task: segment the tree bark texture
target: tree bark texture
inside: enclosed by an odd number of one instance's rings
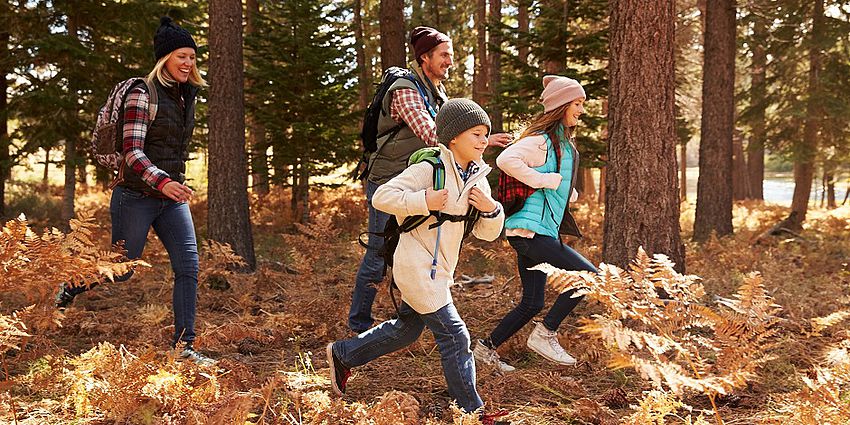
[[[677,270],[685,271],[684,247],[680,237],[678,186],[676,154],[674,55],[675,0],[615,0],[610,3],[610,37],[608,137],[609,149],[606,181],[603,261],[625,268],[641,245],[649,254],[665,254],[676,263]]]
[[[254,270],[256,264],[254,252],[247,192],[247,167],[245,151],[245,125],[243,96],[244,84],[242,37],[242,11],[241,2],[237,0],[211,0],[209,4],[210,33],[209,37],[210,67],[208,74],[210,82],[209,99],[209,156],[210,166],[208,174],[208,238],[220,242],[230,244],[235,253],[244,258],[250,270]]]
[[[733,136],[732,149],[732,185],[733,201],[749,199],[749,179],[748,172],[744,150],[742,135],[738,132]]]
[[[10,144],[10,139],[8,131],[8,104],[7,95],[8,81],[7,77],[8,73],[4,63],[0,61],[0,219],[6,216],[5,200],[6,184],[7,180],[11,177]],[[9,55],[8,47],[10,39],[10,33],[0,30],[0,57],[7,58]]]
[[[694,241],[706,241],[714,232],[718,237],[732,234],[732,142],[734,126],[734,81],[736,45],[735,40],[735,0],[708,0],[706,4],[702,104],[702,121],[699,154],[699,175],[697,187],[697,200],[694,227]]]
[[[679,151],[680,149],[679,158],[679,193],[680,201],[687,201],[687,142],[679,143]]]
[[[486,105],[488,101],[487,91],[488,92],[489,73],[487,39],[487,0],[477,0],[475,12],[476,46],[474,52],[473,100],[481,105]]]
[[[353,22],[355,38],[355,50],[357,58],[358,82],[358,110],[365,110],[368,106],[370,100],[371,84],[370,72],[366,65],[369,63],[365,46],[363,22],[362,18],[363,12],[363,0],[354,0],[354,17]]]
[[[76,176],[76,142],[80,135],[69,133],[65,140],[64,153],[65,157],[64,162],[64,181],[63,200],[61,212],[61,218],[66,229],[69,229],[69,220],[75,217],[75,198]],[[71,13],[68,17],[68,25],[67,29],[70,37],[77,39],[79,22],[76,13]],[[73,80],[69,82],[69,89],[73,97],[76,93],[77,82]]]
[[[750,189],[749,193],[750,199],[764,200],[763,188],[766,132],[765,122],[766,108],[766,73],[767,57],[764,45],[768,37],[765,18],[756,15],[753,30],[753,37],[755,41],[752,52],[751,87],[751,104],[753,120],[751,135],[747,148],[747,164]]]
[[[529,10],[531,6],[531,0],[519,0],[517,5],[518,9],[517,15],[518,25],[518,33],[520,38],[518,42],[518,55],[520,63],[527,63],[530,52],[530,47],[527,38],[530,28]]]
[[[490,5],[489,26],[488,30],[489,34],[488,58],[490,69],[489,91],[492,100],[498,100],[499,96],[499,87],[501,84],[501,46],[503,38],[501,34],[502,4],[502,0],[490,0]],[[497,133],[503,132],[503,118],[501,108],[497,102],[491,102],[488,109],[491,121],[492,128],[492,132]]]
[[[814,172],[814,159],[818,145],[817,139],[820,125],[821,108],[820,104],[821,100],[818,94],[820,90],[820,80],[819,75],[822,67],[823,55],[819,43],[823,29],[824,11],[823,0],[814,0],[814,8],[809,57],[809,81],[807,109],[802,142],[795,151],[794,174],[795,185],[789,218],[794,218],[786,221],[787,226],[793,230],[800,230],[807,213]]]
[[[248,114],[246,117],[248,125],[248,145],[250,150],[251,182],[252,191],[261,195],[268,194],[270,190],[269,181],[269,172],[267,151],[268,145],[266,138],[266,133],[265,126],[260,119],[255,118],[253,114]],[[260,13],[259,4],[258,0],[246,0],[245,32],[247,37],[257,32],[256,26]],[[245,82],[249,87],[257,83],[250,80]]]
[[[382,70],[385,71],[390,67],[395,66],[404,67],[406,63],[405,43],[408,38],[405,33],[405,23],[403,11],[404,4],[404,0],[380,0],[380,28],[381,56]]]

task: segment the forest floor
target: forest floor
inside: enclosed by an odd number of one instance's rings
[[[287,192],[279,192],[251,202],[258,267],[254,274],[234,274],[223,271],[213,249],[202,243],[196,348],[220,361],[218,368],[206,369],[172,360],[166,347],[173,329],[171,311],[172,273],[164,250],[152,231],[143,258],[152,265],[125,283],[103,285],[83,295],[54,324],[30,323],[28,344],[6,354],[0,390],[0,424],[209,423],[322,424],[472,423],[451,410],[434,339],[428,331],[413,345],[354,370],[344,400],[331,393],[324,351],[327,342],[352,336],[345,324],[354,277],[363,250],[355,241],[367,219],[362,193],[352,189],[338,189],[312,195],[313,223],[307,226],[293,225]],[[787,214],[786,208],[749,202],[734,206],[735,235],[699,245],[690,242],[694,209],[683,210],[681,222],[687,250],[687,273],[701,276],[708,304],[714,295],[730,298],[747,273],[759,270],[785,321],[796,324],[850,307],[850,207],[811,211],[800,237],[759,237]],[[599,304],[583,301],[560,328],[560,341],[580,361],[576,367],[558,367],[526,349],[525,341],[533,326],[527,326],[498,350],[505,361],[517,367],[517,371],[501,377],[484,365],[478,365],[478,388],[489,410],[507,410],[513,424],[612,424],[627,420],[652,384],[631,369],[607,369],[608,353],[600,341],[579,332],[580,319],[599,312]],[[755,380],[732,396],[720,399],[717,412],[726,424],[764,423],[782,418],[781,397],[804,389],[806,373],[822,361],[824,348],[848,337],[846,328],[840,325],[814,336],[788,325]],[[451,294],[473,337],[483,337],[521,297],[514,252],[503,239],[490,243],[475,241],[465,243],[456,277],[493,275],[492,283],[456,284]],[[594,202],[579,204],[575,215],[586,238],[570,243],[596,265],[602,260],[602,210]],[[80,196],[78,209],[92,214],[96,223],[93,244],[105,248],[109,245],[108,193],[93,191]],[[43,281],[43,295],[3,292],[0,313],[8,316],[34,302],[43,309],[59,282]],[[695,410],[667,416],[666,423],[687,423],[687,416],[707,413],[706,420],[715,423],[708,398],[695,392],[681,399]],[[377,321],[390,318],[394,311],[384,284],[374,310]],[[199,234],[205,234],[206,204],[202,197],[191,205]],[[557,294],[547,294],[547,307]]]

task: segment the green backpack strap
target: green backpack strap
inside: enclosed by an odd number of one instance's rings
[[[421,162],[427,162],[431,164],[433,169],[433,174],[434,190],[442,190],[445,186],[446,171],[443,163],[440,159],[440,147],[426,147],[415,151],[410,157],[408,161],[408,166]]]

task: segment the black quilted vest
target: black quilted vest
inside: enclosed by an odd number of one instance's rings
[[[146,135],[143,151],[150,161],[160,169],[168,173],[171,179],[181,183],[185,181],[186,162],[189,158],[189,145],[194,126],[194,104],[198,88],[189,84],[181,84],[177,87],[168,88],[163,86],[157,81],[155,85],[158,95],[158,109],[155,120],[151,123]],[[161,193],[153,189],[137,174],[125,164],[124,179],[119,185],[151,195],[163,197]],[[179,101],[182,95],[183,102]]]

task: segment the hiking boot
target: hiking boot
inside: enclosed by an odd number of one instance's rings
[[[476,343],[473,353],[475,360],[492,367],[500,374],[509,373],[515,371],[516,368],[500,360],[500,357],[496,350],[488,347],[479,339]]]
[[[350,370],[342,365],[333,350],[333,343],[329,343],[326,348],[327,359],[329,367],[332,386],[333,391],[340,396],[344,395],[346,389],[346,385],[351,373]]]
[[[479,419],[482,425],[509,425],[512,423],[509,421],[498,420],[498,418],[508,415],[509,412],[503,410],[494,413],[488,414],[484,414],[480,415]]]
[[[54,303],[56,308],[63,312],[73,301],[76,295],[67,292],[67,286],[64,282],[59,285],[59,289],[55,297]]]
[[[563,365],[571,366],[576,364],[576,359],[567,353],[560,344],[557,338],[557,332],[548,330],[542,323],[538,322],[527,341],[527,346],[532,350],[548,360]]]
[[[182,350],[178,353],[178,359],[190,361],[200,366],[211,366],[216,365],[217,361],[194,350],[191,344],[186,344]]]

